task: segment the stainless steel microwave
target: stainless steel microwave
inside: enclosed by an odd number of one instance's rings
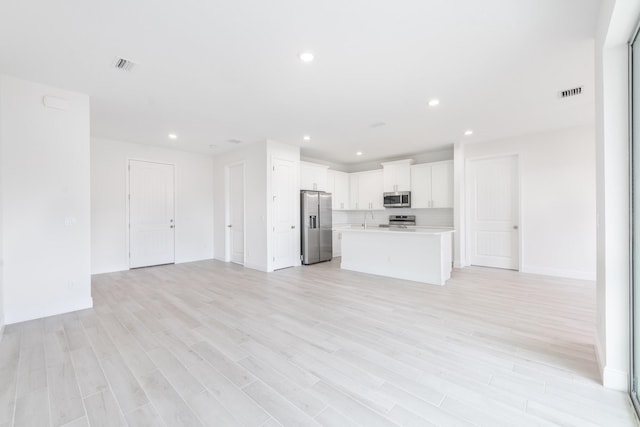
[[[411,191],[404,191],[402,192],[387,192],[383,193],[383,204],[385,208],[411,207]]]

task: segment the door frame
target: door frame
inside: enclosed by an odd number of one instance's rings
[[[174,265],[176,262],[176,234],[178,221],[177,216],[178,208],[177,210],[176,197],[177,191],[176,184],[177,168],[175,163],[165,162],[134,157],[127,157],[125,161],[125,207],[126,251],[125,255],[127,262],[127,266],[129,270],[131,269],[130,252],[130,166],[130,161],[135,161],[173,166],[173,215],[175,227],[174,232],[173,251]]]
[[[245,161],[240,161],[225,165],[225,247],[225,262],[231,262],[231,231],[227,226],[231,220],[230,215],[231,190],[230,187],[231,182],[230,179],[230,168],[242,165],[243,193],[243,263],[243,267],[246,263],[246,165]]]
[[[465,158],[464,169],[464,201],[465,205],[464,214],[464,222],[465,226],[463,235],[465,252],[464,266],[471,266],[471,230],[470,226],[471,222],[471,194],[472,183],[471,172],[472,162],[509,157],[514,157],[517,170],[516,173],[517,180],[516,187],[518,192],[516,205],[518,209],[517,219],[518,223],[518,265],[516,271],[521,271],[524,264],[523,237],[523,230],[524,226],[522,212],[522,181],[520,155],[516,152],[506,152],[487,155]]]

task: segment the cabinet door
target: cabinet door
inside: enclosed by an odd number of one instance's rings
[[[350,202],[349,205],[349,209],[355,210],[359,209],[359,184],[360,174],[351,173],[353,174],[349,174],[349,188],[350,186],[349,197]]]
[[[424,164],[411,166],[411,208],[429,208],[431,200],[431,166]]]
[[[397,180],[396,178],[398,166],[394,165],[385,165],[383,171],[383,186],[384,192],[395,192],[397,187]]]
[[[333,239],[332,240],[332,248],[333,252],[332,256],[335,257],[341,256],[341,247],[342,233],[339,231],[334,230],[332,234]]]
[[[335,184],[336,172],[337,171],[329,170],[327,172],[327,188],[325,191],[332,194],[332,209],[336,211],[338,204],[336,196]]]
[[[409,191],[411,187],[410,164],[410,160],[400,162],[384,163],[383,162],[384,192],[390,192]]]
[[[300,162],[300,190],[315,190],[314,185],[314,168],[307,164]]]
[[[383,193],[384,187],[382,170],[371,171],[363,172],[359,174],[359,209],[383,209]]]
[[[384,209],[383,198],[384,187],[383,180],[383,171],[381,170],[379,171],[373,171],[371,178],[371,191],[370,195],[371,205],[371,209],[378,210]]]
[[[334,209],[341,210],[348,209],[349,205],[349,176],[346,172],[332,171],[333,173],[334,184],[333,191]]]
[[[431,208],[453,208],[453,162],[443,162],[431,165],[431,201]]]
[[[300,162],[300,186],[301,190],[309,190],[326,191],[327,187],[327,166],[304,162]]]

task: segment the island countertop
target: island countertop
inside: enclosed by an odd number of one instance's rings
[[[447,233],[454,233],[455,229],[443,228],[435,228],[415,226],[410,226],[406,228],[394,228],[374,226],[369,226],[365,228],[362,226],[348,226],[346,227],[336,227],[335,230],[342,232],[371,233],[392,233],[390,234],[401,233],[423,235],[431,235]]]

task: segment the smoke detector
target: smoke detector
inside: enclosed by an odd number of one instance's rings
[[[584,86],[580,86],[578,87],[562,90],[559,92],[559,96],[561,99],[579,95],[582,93],[583,87]]]
[[[120,70],[127,71],[131,71],[136,64],[133,62],[124,58],[118,57],[116,57],[113,62],[113,67]]]

